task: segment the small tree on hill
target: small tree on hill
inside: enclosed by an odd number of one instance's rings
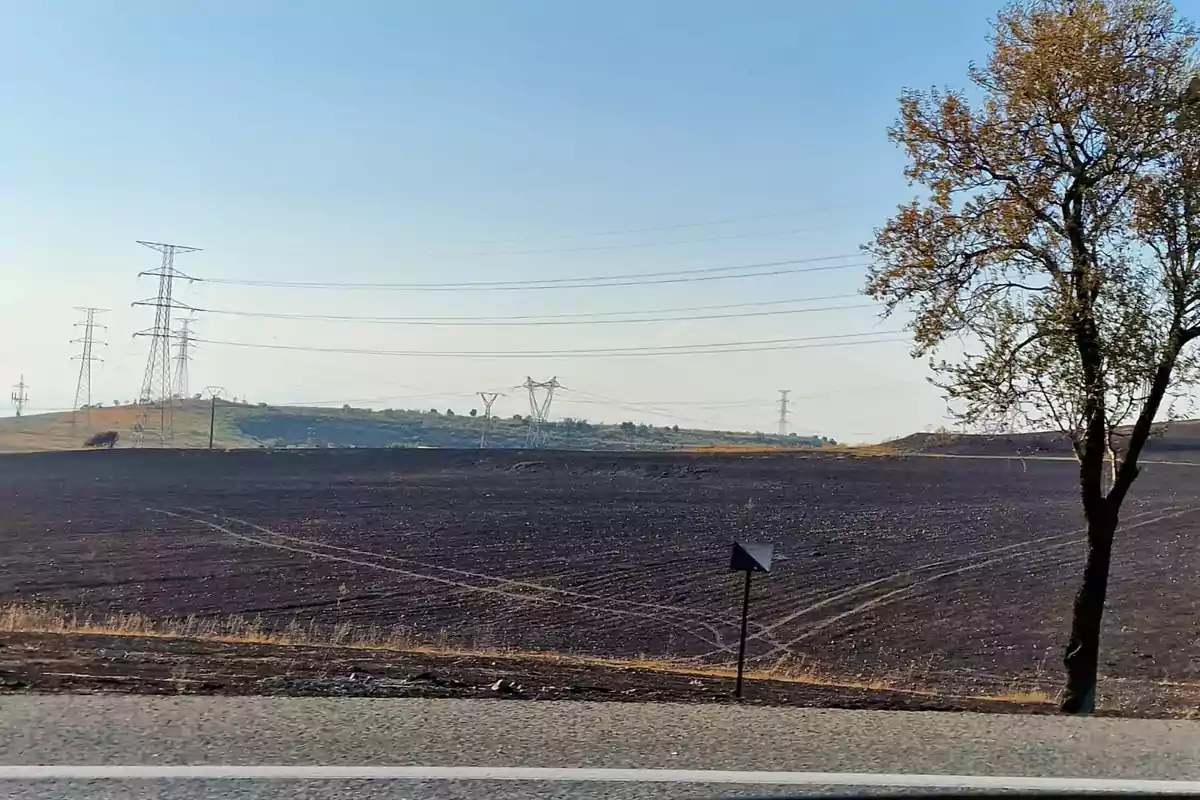
[[[1068,437],[1078,459],[1082,505],[1087,527],[1087,556],[1064,658],[1067,676],[1060,707],[1069,713],[1094,710],[1099,641],[1112,546],[1122,503],[1139,473],[1139,458],[1156,421],[1171,417],[1172,401],[1197,382],[1199,361],[1189,344],[1200,336],[1200,84],[1191,77],[1196,34],[1166,0],[1020,0],[1003,9],[995,23],[990,59],[969,71],[980,100],[953,91],[904,92],[891,138],[908,152],[907,176],[929,195],[900,208],[866,248],[877,258],[866,291],[886,303],[887,314],[901,306],[913,309],[914,356],[928,355],[952,339],[961,340],[965,354],[933,363],[940,384],[963,422],[1058,428]]]

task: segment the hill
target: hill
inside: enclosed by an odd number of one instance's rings
[[[214,445],[219,448],[358,447],[406,447],[477,448],[485,425],[482,417],[432,410],[303,407],[256,405],[218,401],[214,423]],[[543,446],[550,449],[617,450],[703,448],[775,448],[783,446],[818,446],[835,443],[820,437],[690,429],[630,422],[603,424],[565,417],[543,426]],[[130,405],[0,419],[0,452],[76,449],[94,432],[114,429],[122,435],[119,447],[133,447],[133,429],[139,419],[148,416],[147,429],[157,429],[158,408]],[[174,447],[207,447],[211,407],[206,400],[185,400],[172,408]],[[488,433],[489,446],[497,448],[525,448],[530,424],[524,416],[492,418]]]
[[[887,443],[888,448],[902,454],[977,456],[1033,456],[1073,458],[1073,451],[1068,441],[1058,432],[987,435],[936,432],[914,434]],[[1182,420],[1165,426],[1161,432],[1148,441],[1144,453],[1150,460],[1200,460],[1200,420]]]
[[[158,409],[131,405],[108,407],[96,407],[75,412],[37,414],[0,419],[0,452],[15,451],[65,450],[79,448],[90,435],[99,431],[117,430],[121,437],[118,447],[132,447],[134,425],[145,415],[151,415],[156,427]],[[209,410],[208,402],[191,401],[173,409],[173,421],[176,445],[182,447],[208,446]],[[254,446],[252,442],[226,426],[223,419],[218,419],[215,431],[215,444],[222,447]]]

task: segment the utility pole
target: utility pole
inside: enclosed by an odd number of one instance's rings
[[[780,411],[778,423],[778,436],[783,437],[788,436],[788,425],[789,403],[788,396],[791,390],[778,390],[780,395],[779,406],[780,404]]]
[[[484,413],[483,426],[479,446],[480,449],[486,449],[489,435],[492,417],[492,407],[497,397],[502,396],[502,393],[494,392],[485,392],[481,391],[476,394],[481,398],[484,405]]]
[[[158,402],[158,422],[160,446],[166,446],[172,438],[171,421],[171,382],[170,363],[171,313],[173,309],[194,310],[174,302],[172,296],[174,281],[178,279],[192,280],[174,267],[175,254],[197,252],[199,248],[145,241],[137,241],[142,245],[162,253],[162,260],[158,269],[140,272],[138,277],[153,276],[159,279],[157,295],[153,298],[135,302],[133,306],[147,306],[155,308],[155,320],[151,328],[135,333],[135,337],[150,337],[150,347],[139,398],[142,408],[140,418],[148,421],[150,403]]]
[[[96,322],[96,314],[107,312],[107,309],[88,307],[75,307],[85,314],[85,320],[75,323],[75,328],[83,327],[83,336],[70,341],[81,345],[81,354],[71,358],[75,361],[79,361],[80,365],[72,416],[72,425],[75,424],[77,411],[81,408],[85,409],[87,421],[90,425],[90,407],[92,403],[91,386],[91,363],[103,360],[93,355],[94,344],[107,345],[104,341],[96,342],[94,336],[95,327],[107,328]]]
[[[206,386],[204,390],[211,397],[210,418],[210,427],[208,441],[208,449],[212,450],[214,446],[215,416],[216,403],[219,396],[225,389],[219,386]]]
[[[25,383],[23,373],[20,377],[19,383],[15,385],[11,398],[12,403],[15,408],[17,417],[21,417],[25,406],[29,399],[27,389],[30,387]]]
[[[172,394],[182,401],[186,401],[189,395],[188,376],[188,363],[191,359],[190,353],[191,335],[190,325],[195,320],[191,317],[180,319],[180,328],[175,332],[177,341],[176,368],[172,386],[173,390]]]
[[[537,382],[527,376],[526,381],[517,388],[523,388],[528,391],[530,410],[530,422],[526,442],[526,448],[538,448],[543,442],[542,429],[548,417],[555,390],[563,387],[554,376],[549,381]],[[539,398],[539,390],[542,394]]]

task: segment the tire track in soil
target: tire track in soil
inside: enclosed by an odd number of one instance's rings
[[[832,597],[789,615],[787,622],[804,613],[822,607],[863,589],[903,577],[907,577],[928,568],[945,565],[970,558],[1002,552],[1004,555],[927,576],[910,584],[880,594],[847,610],[821,620],[793,639],[780,643],[765,653],[755,656],[753,660],[762,659],[781,654],[791,654],[790,648],[846,618],[885,606],[907,597],[919,587],[944,578],[986,568],[995,564],[1025,555],[1045,555],[1052,551],[1081,544],[1085,538],[1073,538],[1067,541],[1016,552],[1011,551],[1023,546],[1034,545],[1068,537],[1078,537],[1082,531],[1076,530],[980,552],[974,555],[949,558],[901,571],[888,576],[851,587],[838,593]],[[1192,504],[1182,508],[1176,507],[1167,513],[1157,510],[1134,515],[1135,519],[1150,514],[1159,515],[1124,526],[1121,530],[1131,530],[1168,519],[1173,519],[1200,509],[1200,504]],[[766,628],[773,629],[779,625],[778,621]]]
[[[682,621],[625,609],[617,609],[519,593],[488,586],[481,586],[457,580],[316,551],[299,545],[336,550],[374,558],[382,558],[496,582],[502,586],[562,594],[569,596],[575,593],[529,582],[508,579],[428,564],[356,549],[322,543],[278,533],[246,521],[224,515],[211,514],[192,508],[180,507],[181,510],[225,520],[235,525],[239,524],[293,545],[236,532],[227,527],[199,517],[193,517],[164,509],[147,509],[153,512],[203,525],[237,539],[267,547],[298,553],[312,557],[376,569],[453,587],[458,590],[499,596],[527,603],[544,604],[573,609],[598,612],[604,615],[631,617],[661,624],[680,630],[699,641],[717,648],[716,652],[733,653],[734,645],[724,643],[720,632],[713,626],[700,620]],[[688,625],[693,622],[708,631],[713,638],[707,638]],[[680,607],[661,606],[678,612],[695,613]],[[594,595],[588,596],[604,601],[609,599]],[[657,608],[652,604],[636,604]],[[617,600],[626,603],[637,602]]]
[[[826,595],[816,602],[799,609],[764,626],[762,632],[769,632],[800,617],[852,595],[878,585],[912,575],[925,570],[995,554],[1029,547],[1077,535],[1085,531],[1081,529],[1051,535],[977,552],[937,560],[895,572],[885,576],[849,586]],[[1164,515],[1162,508],[1131,515],[1131,519],[1139,519],[1148,514],[1161,514],[1150,520],[1140,521],[1128,527],[1132,528],[1169,518],[1200,507],[1199,503],[1182,510],[1175,506]],[[748,637],[749,641],[759,637],[755,635]]]
[[[553,587],[543,584],[470,571],[386,554],[329,544],[281,533],[251,522],[230,516],[210,514],[197,509],[180,507],[187,511],[219,518],[254,529],[261,533],[301,544],[398,562],[424,569],[434,569],[461,576],[492,581],[500,585],[532,590],[589,600],[595,600],[608,603],[683,615],[685,619],[673,620],[679,622],[698,622],[719,639],[721,635],[716,629],[701,620],[709,620],[735,628],[738,623],[703,610],[670,605],[647,603]]]
[[[762,634],[767,634],[801,617],[876,586],[916,574],[925,570],[1003,552],[1009,553],[1003,558],[988,560],[984,567],[1014,557],[1050,551],[1057,546],[1037,548],[1033,546],[1079,535],[1083,529],[1050,535],[974,553],[946,558],[898,571],[885,576],[849,586],[824,595],[813,595],[822,598],[763,626],[759,632],[748,636],[746,641],[762,640],[775,645],[768,652],[747,658],[752,661],[783,653],[790,654],[789,645],[797,643],[796,638],[784,644],[763,639]],[[1167,506],[1173,510],[1165,513],[1160,508],[1131,515],[1131,519],[1140,520],[1125,529],[1131,529],[1178,516],[1200,508],[1200,504],[1194,504],[1182,509],[1177,506]],[[885,593],[887,598],[898,600],[908,590],[937,579],[971,570],[965,569],[955,570]],[[718,650],[702,654],[696,658],[703,658],[723,652]],[[1139,519],[1149,514],[1159,514],[1155,518],[1144,520]],[[864,608],[856,607],[857,611],[868,610],[877,606],[871,604]],[[838,619],[844,618],[848,614],[837,614]],[[1031,547],[1034,549],[1009,552]],[[1072,540],[1069,544],[1076,544],[1078,540]]]

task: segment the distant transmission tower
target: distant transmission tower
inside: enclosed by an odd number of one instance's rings
[[[25,383],[23,373],[20,377],[19,383],[15,385],[11,398],[12,403],[16,410],[16,417],[22,416],[23,411],[29,399],[27,389],[30,387]]]
[[[788,425],[789,403],[788,396],[791,390],[779,390],[780,398],[779,402],[780,408],[778,424],[778,436],[783,437],[788,436]]]
[[[497,398],[503,394],[496,392],[484,392],[482,391],[477,393],[484,403],[484,411],[483,426],[480,439],[479,448],[483,449],[487,448],[492,416],[492,406]]]
[[[93,354],[94,344],[105,345],[103,341],[97,342],[94,337],[95,327],[106,328],[105,326],[96,322],[96,314],[107,312],[107,309],[88,307],[75,307],[85,314],[85,319],[74,324],[76,328],[83,327],[83,335],[70,341],[81,345],[80,355],[71,358],[80,363],[72,417],[72,425],[75,421],[75,413],[81,408],[85,409],[90,423],[90,407],[92,403],[91,382],[91,366],[93,361],[103,361]]]
[[[191,337],[190,324],[194,322],[194,318],[185,318],[180,320],[180,327],[175,333],[177,341],[177,350],[175,358],[176,366],[172,387],[172,395],[185,402],[189,396],[188,363],[191,359],[190,353]]]
[[[530,419],[526,442],[526,448],[537,448],[543,443],[542,428],[548,417],[555,390],[562,387],[555,376],[550,381],[538,382],[527,376],[526,381],[518,387],[528,390],[530,409]]]
[[[161,266],[156,270],[140,272],[139,276],[155,276],[159,278],[157,297],[133,303],[134,306],[150,306],[156,308],[153,327],[135,334],[151,338],[151,342],[139,399],[142,411],[140,415],[143,428],[149,430],[149,412],[151,403],[158,402],[158,434],[161,447],[171,441],[171,378],[170,365],[171,309],[193,310],[172,300],[173,285],[176,278],[191,279],[174,267],[175,256],[179,253],[197,252],[198,248],[144,241],[137,242],[162,254]]]

